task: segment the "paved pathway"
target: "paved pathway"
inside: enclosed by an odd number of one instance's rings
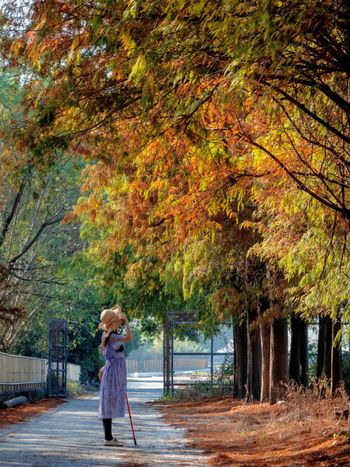
[[[104,447],[102,426],[97,417],[98,395],[96,394],[89,398],[71,400],[39,416],[34,417],[24,423],[14,425],[0,430],[0,466],[64,467],[73,466],[178,466],[207,466],[207,458],[199,451],[186,447],[184,431],[166,424],[160,412],[147,402],[160,397],[161,391],[158,384],[146,384],[141,381],[129,382],[128,391],[138,446],[134,447],[128,417],[113,421],[113,432],[123,443],[123,447]]]

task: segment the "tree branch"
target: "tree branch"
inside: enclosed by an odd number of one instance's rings
[[[0,235],[0,247],[1,247],[5,240],[6,235],[9,227],[14,216],[17,208],[20,202],[25,187],[26,181],[23,177],[20,186],[13,203],[12,208],[10,212],[6,218],[2,227]]]
[[[338,212],[346,219],[350,220],[350,209],[344,208],[346,207],[341,207],[320,196],[316,193],[307,187],[293,172],[289,170],[287,166],[280,160],[270,151],[265,147],[253,140],[253,138],[246,134],[243,134],[248,140],[252,145],[266,153],[272,159],[290,176],[293,181],[297,184],[298,188],[307,193],[313,198],[319,201],[320,203],[334,211]]]
[[[54,215],[50,218],[45,221],[44,222],[40,227],[32,239],[28,242],[26,244],[23,248],[21,252],[19,253],[9,261],[9,264],[12,265],[27,252],[38,239],[45,228],[51,225],[58,223],[63,219],[65,215],[64,208],[61,208],[59,212]]]
[[[343,141],[350,144],[350,138],[344,134],[332,125],[323,119],[318,115],[312,111],[301,102],[300,102],[295,98],[279,87],[274,85],[267,81],[265,81],[262,83],[272,88],[280,94],[287,100],[293,104],[302,111],[325,128],[335,135]]]

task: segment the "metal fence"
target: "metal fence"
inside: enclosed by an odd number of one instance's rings
[[[169,319],[164,325],[163,348],[164,361],[163,364],[163,375],[164,392],[174,392],[175,386],[183,386],[192,385],[198,382],[209,382],[213,385],[220,385],[220,380],[216,377],[222,366],[229,359],[233,358],[233,333],[232,324],[227,322],[219,324],[211,336],[205,336],[203,332],[198,329],[198,323],[194,321],[182,321]]]
[[[49,322],[48,348],[49,352],[48,369],[48,391],[50,396],[66,397],[67,392],[67,335],[68,331],[67,324],[67,320],[63,319],[50,319]]]

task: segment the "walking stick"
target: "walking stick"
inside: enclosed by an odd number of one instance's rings
[[[129,402],[128,399],[127,393],[125,394],[126,400],[128,411],[131,427],[134,441],[134,445],[137,446],[137,444],[134,429],[132,419],[130,408]]]

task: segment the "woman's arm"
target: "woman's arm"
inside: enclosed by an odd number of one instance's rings
[[[112,331],[106,332],[108,331],[104,331],[101,337],[101,344],[100,346],[102,350],[107,344],[110,338],[111,332]]]
[[[121,341],[124,342],[130,342],[132,339],[132,332],[128,321],[126,317],[124,316],[123,315],[123,320],[125,328],[125,335],[122,335],[121,337]]]
[[[130,342],[132,339],[132,333],[128,320],[125,315],[122,311],[118,310],[117,313],[117,314],[121,321],[121,324],[124,324],[125,328],[125,334],[123,335],[119,335],[119,341],[122,342]]]

